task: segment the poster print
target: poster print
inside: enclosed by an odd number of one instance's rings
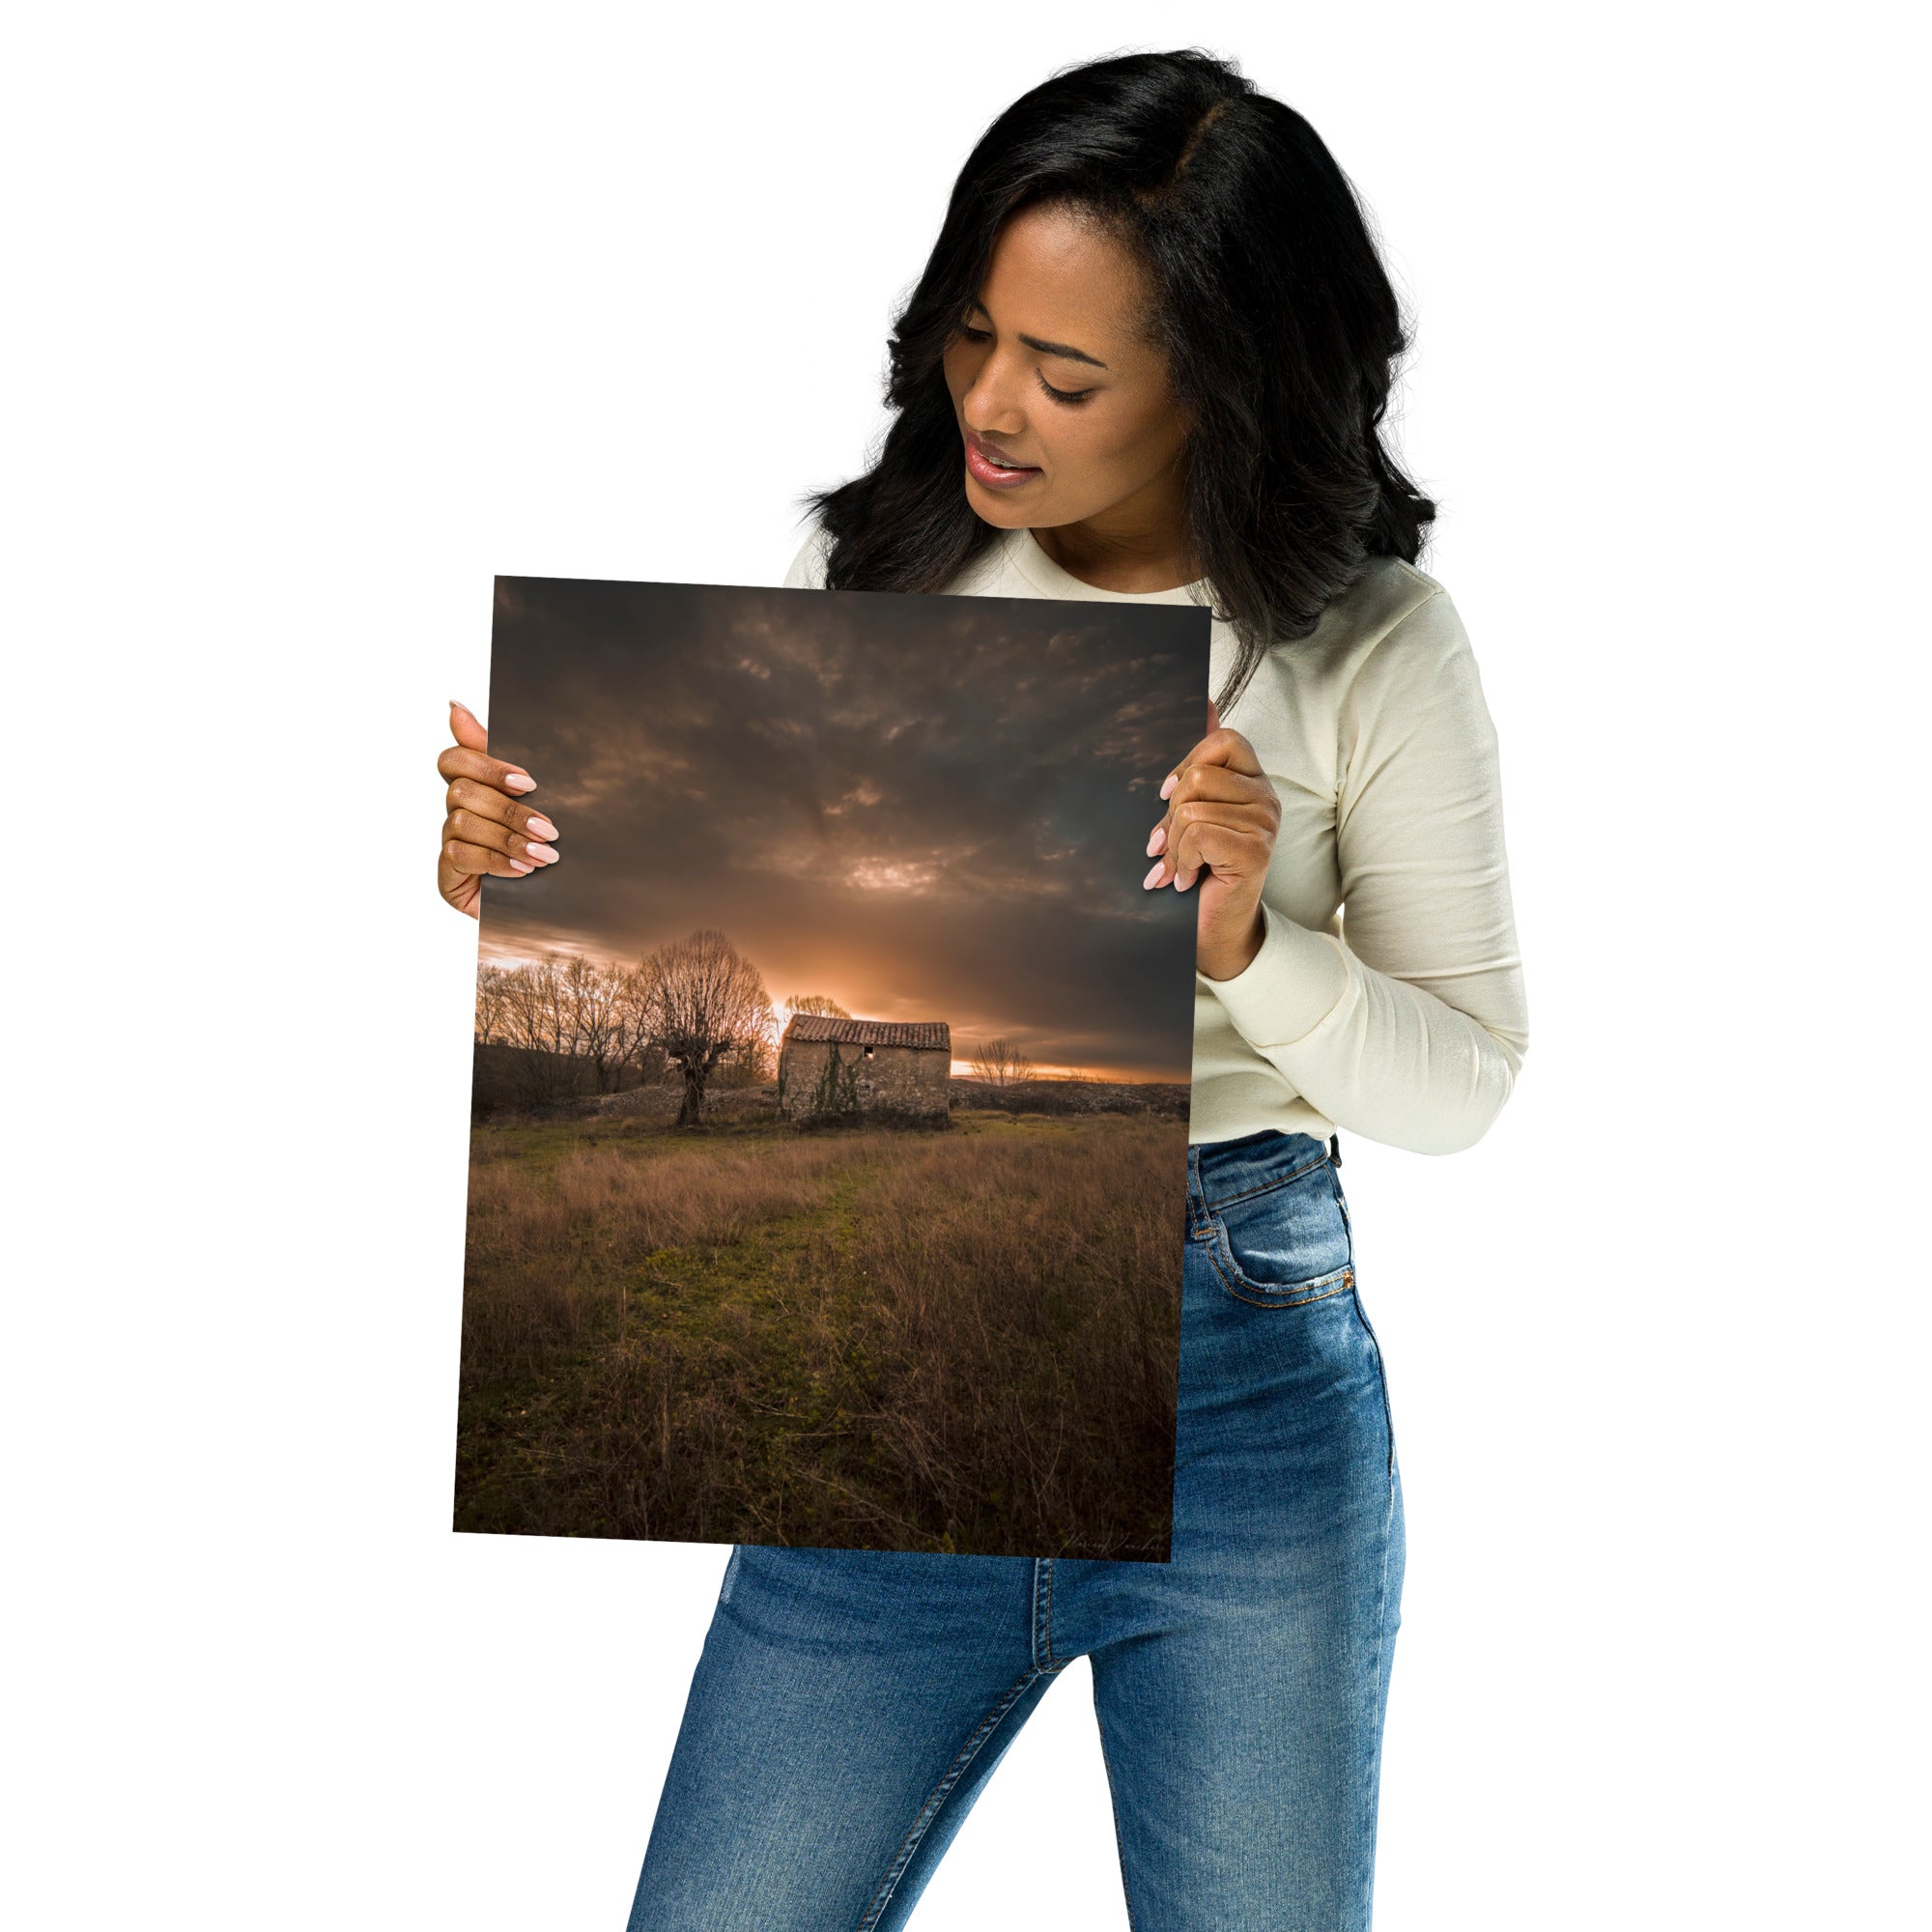
[[[489,748],[538,781],[528,800],[558,828],[557,864],[485,885],[481,914],[454,1520],[458,1530],[1166,1561],[1171,1522],[1195,950],[1193,896],[1142,889],[1162,778],[1205,731],[1209,618],[1198,608],[500,577],[493,631]]]

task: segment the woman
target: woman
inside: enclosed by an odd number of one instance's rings
[[[819,516],[788,584],[1212,605],[1210,727],[1167,775],[1146,885],[1199,893],[1195,1042],[1172,1559],[1168,1564],[746,1547],[732,1551],[645,1856],[632,1928],[878,1932],[902,1925],[976,1795],[1058,1671],[1090,1658],[1131,1923],[1145,1931],[1369,1924],[1381,1730],[1404,1569],[1403,1505],[1381,1358],[1361,1300],[1335,1128],[1429,1153],[1471,1146],[1506,1100],[1527,1041],[1503,842],[1496,744],[1468,641],[1443,587],[1413,567],[1433,509],[1388,457],[1378,432],[1403,335],[1396,300],[1348,183],[1307,123],[1221,63],[1194,52],[1111,58],[1061,74],[1018,100],[974,149],[892,344],[891,429],[874,469],[815,499]],[[441,870],[443,895],[473,912],[480,879],[557,863],[557,828],[518,801],[532,779],[488,758],[482,726],[457,709]]]

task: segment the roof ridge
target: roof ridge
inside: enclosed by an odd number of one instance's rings
[[[942,1050],[951,1050],[951,1028],[946,1021],[893,1022],[844,1016],[794,1013],[786,1023],[785,1037],[876,1046],[903,1046]]]

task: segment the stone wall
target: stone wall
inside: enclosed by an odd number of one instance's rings
[[[945,1119],[950,1103],[951,1056],[943,1050],[891,1046],[865,1047],[857,1044],[793,1039],[781,1051],[779,1083],[779,1112],[785,1118],[881,1116],[886,1118]]]

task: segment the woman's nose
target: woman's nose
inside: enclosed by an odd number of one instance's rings
[[[987,357],[962,400],[962,414],[969,429],[987,435],[1013,435],[1023,432],[1027,419],[1017,401],[1017,392],[1009,373],[1000,370],[998,357]]]

